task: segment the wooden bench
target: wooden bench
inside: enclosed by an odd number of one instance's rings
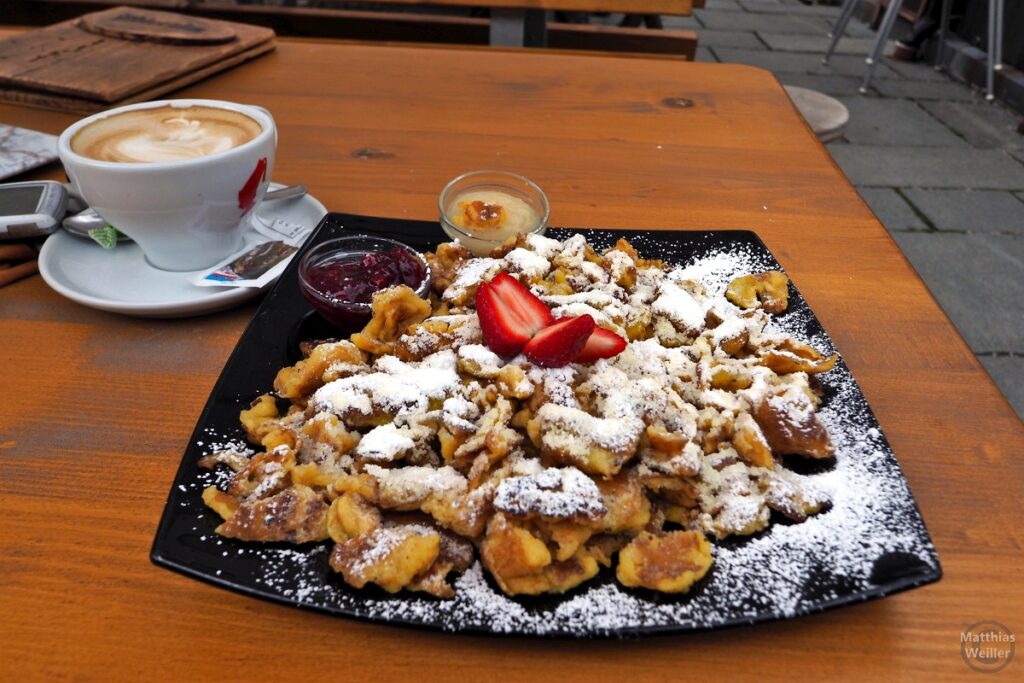
[[[695,0],[482,0],[398,0],[387,0],[393,4],[420,6],[453,6],[476,7],[485,6],[490,8],[489,41],[491,45],[516,45],[541,47],[546,45],[547,13],[552,10],[576,12],[597,12],[622,13],[627,15],[626,27],[639,27],[642,23],[661,29],[660,15],[689,16],[692,12]],[[703,6],[704,0],[698,0],[698,6]]]
[[[191,0],[4,0],[5,17],[11,24],[46,25],[119,4],[129,4],[269,27],[284,36],[404,42],[481,45],[494,44],[493,27],[494,19],[380,11],[347,10],[199,2]],[[693,60],[698,40],[696,32],[685,30],[660,30],[553,22],[546,25],[545,46],[554,49],[658,55]],[[635,4],[635,0],[541,0],[546,2],[578,6],[589,4],[596,6]],[[483,0],[492,3],[528,3],[535,0]],[[452,0],[444,4],[468,4],[469,0]],[[404,4],[428,4],[424,3],[403,0]]]

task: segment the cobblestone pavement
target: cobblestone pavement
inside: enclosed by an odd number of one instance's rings
[[[851,112],[845,138],[829,144],[828,150],[884,224],[1019,415],[1024,417],[1024,137],[1016,132],[1018,116],[998,104],[989,104],[975,91],[924,64],[887,61],[879,65],[868,96],[857,95],[857,85],[867,66],[863,63],[874,33],[854,19],[828,67],[819,62],[839,8],[803,4],[796,0],[707,0],[707,8],[695,10],[692,17],[664,19],[667,28],[691,28],[699,32],[698,60],[745,63],[774,71],[782,83],[811,88],[839,98]]]

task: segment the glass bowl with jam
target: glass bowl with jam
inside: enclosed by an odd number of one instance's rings
[[[371,318],[371,303],[374,293],[392,286],[407,285],[423,298],[428,296],[431,275],[429,266],[424,257],[412,248],[391,239],[368,236],[346,236],[326,241],[309,250],[299,263],[298,278],[301,291],[317,312],[330,323],[338,328],[358,330]]]
[[[476,256],[485,256],[512,236],[521,233],[542,234],[546,229],[550,211],[547,197],[537,185],[525,177],[509,172],[490,170],[480,170],[464,174],[451,181],[444,189],[439,198],[440,223],[446,234],[462,243]]]

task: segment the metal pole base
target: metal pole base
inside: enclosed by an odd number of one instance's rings
[[[537,9],[518,9],[492,8],[491,13],[489,35],[489,43],[494,46],[535,47],[545,47],[547,43],[547,16],[546,11]]]

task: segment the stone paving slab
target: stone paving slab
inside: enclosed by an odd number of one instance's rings
[[[883,225],[890,231],[923,231],[929,229],[926,224],[901,195],[897,191],[887,188],[858,188],[858,192],[867,203]]]
[[[942,72],[937,70],[930,64],[926,62],[905,62],[889,58],[886,58],[885,62],[888,67],[905,78],[917,81],[944,83],[950,82],[949,76]]]
[[[696,50],[694,62],[717,62],[719,61],[711,48],[698,46]]]
[[[926,147],[855,145],[829,147],[831,155],[855,185],[891,187],[907,187],[1024,190],[1024,165],[999,150],[978,150],[961,147]]]
[[[968,144],[948,128],[930,115],[913,101],[894,99],[875,100],[857,95],[836,98],[849,109],[850,120],[844,137],[852,144],[877,145],[936,146],[969,148]]]
[[[1024,237],[1024,201],[1008,192],[977,190],[936,190],[906,189],[902,192],[918,210],[927,217],[931,224],[938,230],[992,233],[1009,233]],[[1018,276],[1024,280],[1024,271]],[[1024,318],[1020,323],[1024,327]]]
[[[860,79],[853,76],[804,74],[778,74],[779,80],[786,85],[794,85],[818,91],[828,95],[851,95],[857,93]]]
[[[1020,418],[1024,420],[1024,356],[1003,356],[981,356],[977,359],[983,364],[993,381],[997,384]]]
[[[844,35],[848,37],[869,37],[874,38],[877,34],[869,26],[856,20],[852,20],[847,26],[845,30]],[[830,26],[834,26],[838,18],[838,7],[834,9],[835,15],[832,17],[824,17],[830,24]]]
[[[816,16],[825,17],[834,22],[838,15],[838,8],[824,5],[784,4],[773,0],[738,0],[738,4],[744,9],[752,13],[777,14],[783,14],[791,16]]]
[[[810,16],[790,16],[770,14],[754,14],[746,12],[737,12],[695,9],[694,14],[705,27],[719,29],[732,30],[765,31],[783,33],[798,33],[821,34],[830,30],[830,23],[823,18]]]
[[[775,33],[759,31],[757,35],[773,50],[792,52],[804,52],[815,53],[819,58],[823,57],[831,40],[824,34],[817,35],[807,34]],[[864,56],[869,53],[874,42],[872,38],[856,38],[843,36],[838,43],[834,54],[852,54]]]
[[[775,51],[759,51],[730,48],[723,48],[715,52],[723,62],[728,62],[748,64],[784,74],[793,73],[802,74],[864,76],[867,66],[862,58],[851,55],[835,55],[827,66],[820,63],[820,55],[808,53],[795,53]],[[876,80],[882,80],[886,78],[898,78],[897,74],[889,69],[883,64],[879,64],[876,73]]]
[[[665,28],[670,29],[683,29],[700,31],[704,28],[696,16],[662,16],[662,21]],[[618,21],[612,22],[603,20],[592,16],[590,22],[608,25],[618,25]],[[699,43],[703,43],[704,39],[700,36]]]
[[[983,101],[982,97],[965,85],[950,81],[942,82],[876,79],[871,82],[871,88],[883,96],[905,98],[921,100],[943,100],[966,101],[972,102]]]
[[[1021,320],[1020,303],[1024,298],[1024,278],[1019,276],[1024,270],[1024,239],[999,235],[905,232],[895,232],[891,234],[975,353],[1024,351],[1024,325]]]
[[[1012,148],[1024,151],[1024,137],[1016,132],[1019,118],[999,104],[980,101],[973,103],[938,101],[921,103],[928,112],[961,135],[974,148]]]
[[[712,45],[717,48],[746,48],[758,50],[765,50],[765,45],[753,31],[734,31],[702,28],[698,30],[698,44]]]
[[[705,6],[702,10],[723,11],[732,11],[739,12],[744,11],[744,9],[737,0],[705,0]]]

